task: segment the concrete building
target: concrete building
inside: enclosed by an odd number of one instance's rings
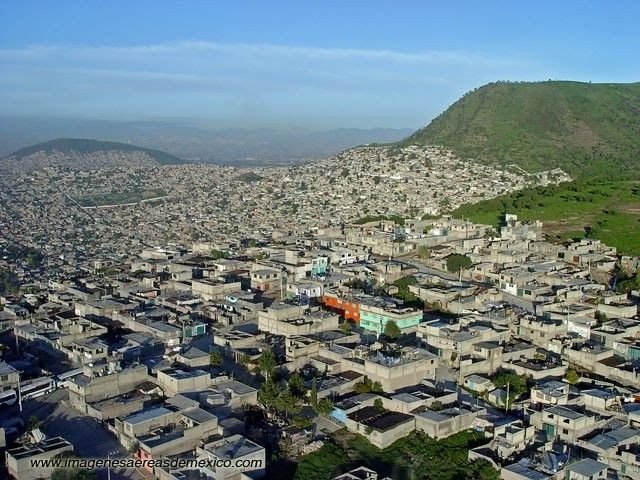
[[[61,437],[47,438],[38,443],[27,443],[15,448],[8,449],[5,453],[6,466],[10,476],[17,480],[39,480],[45,478],[50,478],[54,469],[41,466],[35,466],[32,462],[51,459],[63,453],[73,451],[73,445]]]
[[[207,389],[211,384],[211,377],[209,372],[197,369],[188,371],[179,369],[171,369],[163,370],[157,372],[157,383],[167,396],[172,396],[181,393],[199,391]]]
[[[20,372],[5,362],[0,362],[0,392],[8,390],[17,388],[19,381],[20,376]]]
[[[474,420],[480,415],[486,413],[485,409],[471,405],[464,405],[464,408],[454,407],[447,408],[438,411],[428,410],[418,414],[415,418],[416,429],[423,431],[433,438],[438,439],[445,438],[449,436],[472,427]]]
[[[370,300],[361,302],[360,307],[360,320],[359,325],[365,330],[372,331],[379,335],[383,333],[385,328],[386,324],[392,321],[399,327],[401,332],[406,333],[414,331],[423,319],[423,312],[414,308],[408,307],[401,307],[395,303]]]

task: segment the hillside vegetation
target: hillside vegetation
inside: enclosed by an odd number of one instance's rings
[[[23,148],[5,157],[20,160],[39,153],[49,154],[55,152],[66,154],[90,154],[106,152],[139,153],[144,153],[159,164],[164,165],[182,164],[186,161],[167,153],[159,150],[145,148],[134,145],[115,142],[110,142],[88,139],[66,138],[60,138]]]
[[[296,466],[294,480],[328,480],[337,474],[345,472],[357,466],[366,465],[391,478],[403,480],[497,480],[500,476],[486,461],[469,462],[468,457],[468,450],[487,442],[480,435],[467,431],[459,433],[438,441],[432,439],[422,432],[416,431],[381,450],[375,447],[362,437],[342,430],[333,434],[333,438],[318,451],[302,457]],[[288,478],[279,471],[273,478]]]
[[[626,84],[597,84],[561,81],[549,81],[534,83],[499,82],[488,84],[466,94],[427,126],[402,141],[399,145],[424,144],[440,145],[450,148],[464,158],[471,158],[479,162],[498,165],[515,164],[531,172],[559,167],[576,177],[591,178],[640,178],[640,83]]]

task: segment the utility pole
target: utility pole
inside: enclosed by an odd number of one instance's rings
[[[510,382],[507,382],[507,392],[505,406],[505,413],[508,413],[509,400],[510,388]]]
[[[18,391],[18,395],[19,409],[21,415],[23,411],[22,397],[21,386],[20,372],[18,372],[18,388],[17,386]]]
[[[280,301],[284,301],[284,272],[281,271],[280,274]]]

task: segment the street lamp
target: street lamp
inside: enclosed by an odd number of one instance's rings
[[[111,480],[111,464],[110,460],[112,455],[116,455],[116,454],[120,453],[119,450],[116,450],[108,452],[107,457],[107,479],[110,480]]]
[[[20,376],[21,372],[19,370],[18,372],[18,383],[17,387],[18,393],[19,411],[21,415],[23,411],[22,399],[21,384],[21,380]]]

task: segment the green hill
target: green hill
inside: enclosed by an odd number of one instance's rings
[[[5,158],[13,157],[14,159],[19,160],[39,152],[50,153],[54,151],[71,154],[71,153],[86,154],[101,152],[114,151],[127,153],[138,152],[144,152],[159,164],[166,165],[182,164],[186,162],[180,158],[159,150],[145,148],[129,144],[94,140],[90,139],[60,138],[23,148],[9,155]]]
[[[402,141],[400,145],[421,144],[434,144],[448,147],[464,158],[471,158],[482,163],[498,165],[516,164],[531,172],[559,167],[577,177],[640,177],[640,83],[626,84],[597,84],[561,81],[548,81],[535,83],[496,82],[481,87],[466,94],[424,128]]]

